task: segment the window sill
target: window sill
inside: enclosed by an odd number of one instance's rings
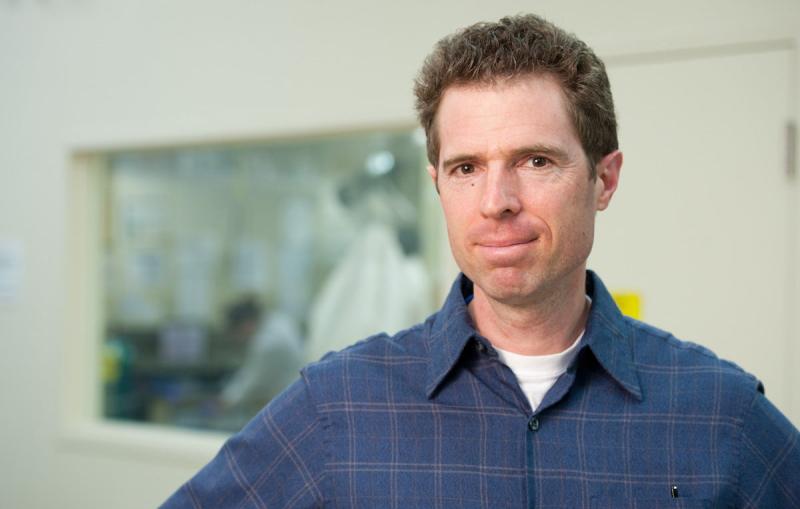
[[[59,449],[65,452],[116,457],[145,462],[154,462],[161,465],[168,464],[195,469],[210,461],[217,453],[229,435],[218,432],[175,428],[153,425],[115,422],[102,420],[96,420],[66,425],[60,432],[58,438]]]

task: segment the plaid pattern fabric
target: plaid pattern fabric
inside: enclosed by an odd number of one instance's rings
[[[699,346],[677,340],[669,334],[622,316],[598,277],[589,272],[586,289],[593,302],[580,353],[534,414],[511,372],[471,324],[464,298],[471,293],[471,282],[461,275],[441,311],[419,325],[393,336],[377,335],[305,368],[302,377],[225,444],[218,456],[163,504],[167,508],[299,508],[317,507],[361,508],[669,508],[720,507],[775,508],[800,507],[800,434],[764,396],[758,380]]]

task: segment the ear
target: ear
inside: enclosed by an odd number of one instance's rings
[[[616,150],[603,157],[596,167],[595,189],[596,205],[596,210],[605,210],[608,206],[613,195],[617,188],[621,169],[623,161],[623,155],[621,151]]]
[[[430,163],[427,167],[427,172],[432,180],[438,195],[439,192],[438,183],[438,172],[436,168],[432,165]]]

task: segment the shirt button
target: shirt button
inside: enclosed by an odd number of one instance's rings
[[[540,423],[537,417],[533,417],[528,421],[528,426],[530,430],[535,432],[539,430],[540,427]]]

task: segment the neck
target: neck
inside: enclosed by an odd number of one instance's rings
[[[469,306],[469,311],[479,333],[490,341],[497,348],[523,355],[547,355],[562,352],[570,346],[584,329],[588,316],[589,307],[585,295],[585,270],[574,281],[533,299],[525,305],[509,305],[493,299],[475,284],[474,297]]]

